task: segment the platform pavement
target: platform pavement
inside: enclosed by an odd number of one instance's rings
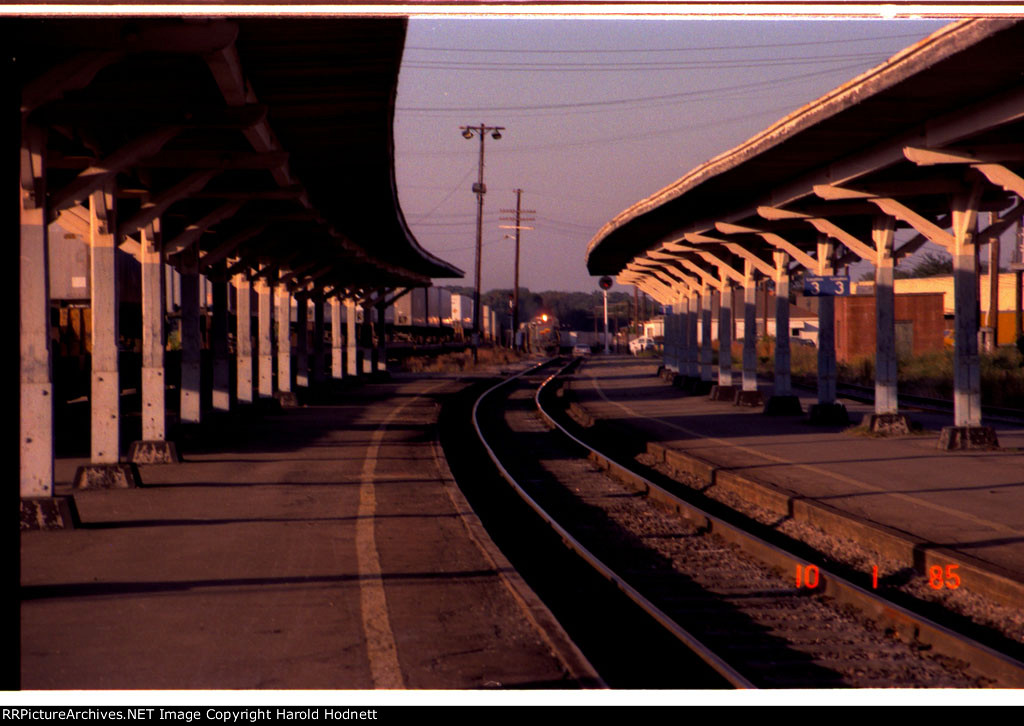
[[[465,384],[442,376],[373,384],[344,393],[336,403],[285,410],[277,415],[243,415],[208,425],[178,465],[141,466],[141,489],[77,492],[82,529],[23,533],[21,563],[22,689],[400,689],[569,688],[601,684],[546,609],[494,547],[451,478],[435,438],[439,397]],[[57,460],[58,493],[68,493],[77,460]]]
[[[578,371],[572,384],[573,397],[587,413],[604,424],[715,466],[723,482],[727,472],[738,480],[757,482],[759,492],[780,496],[792,515],[793,507],[809,504],[847,519],[859,537],[872,536],[883,551],[882,540],[905,541],[918,568],[947,553],[1002,580],[997,598],[1019,602],[1024,580],[1024,428],[994,423],[1002,450],[948,452],[937,449],[938,430],[951,423],[951,415],[906,411],[925,431],[886,439],[854,434],[847,427],[811,425],[804,417],[767,417],[760,408],[746,408],[683,393],[656,375],[660,361],[619,356],[594,356]],[[851,427],[872,411],[870,405],[841,399],[850,413]],[[813,393],[798,391],[805,413],[815,399]]]

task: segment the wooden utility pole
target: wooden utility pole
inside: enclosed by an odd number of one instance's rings
[[[500,217],[500,221],[513,221],[515,225],[499,225],[499,229],[515,229],[515,256],[513,290],[512,311],[512,323],[513,345],[519,325],[519,269],[520,247],[520,229],[534,229],[521,224],[525,221],[534,221],[536,217],[524,217],[523,214],[535,214],[537,210],[522,210],[521,203],[522,189],[518,187],[515,191],[517,200],[515,209],[501,209],[501,213],[514,213],[514,218],[508,217]]]

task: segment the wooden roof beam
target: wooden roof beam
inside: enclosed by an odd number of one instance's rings
[[[257,98],[249,83],[245,78],[236,45],[234,43],[203,56],[228,106],[236,106],[257,102]],[[257,152],[273,152],[282,148],[268,122],[264,121],[245,130],[244,134]],[[294,182],[286,161],[270,169],[275,181],[281,187],[291,186]],[[306,207],[312,206],[304,195],[300,200]]]
[[[865,151],[814,170],[786,185],[772,190],[766,203],[775,207],[805,196],[815,184],[843,184],[876,170],[893,165],[905,160],[904,148],[941,148],[982,132],[1024,119],[1024,88],[1015,88],[1007,92],[985,100],[971,107],[959,109],[922,125],[898,137],[883,142]]]
[[[679,256],[665,252],[657,251],[652,251],[647,254],[651,259],[672,263],[672,273],[674,277],[679,279],[688,289],[699,289],[701,285],[700,281],[692,275],[682,270],[679,264]]]
[[[1024,178],[1002,165],[991,163],[984,163],[971,166],[987,178],[991,183],[1017,195],[1024,199]]]
[[[201,256],[199,263],[201,271],[225,259],[229,256],[240,246],[244,243],[263,232],[267,226],[267,222],[263,222],[251,226],[234,235],[216,247],[213,251]]]
[[[904,147],[903,152],[906,159],[919,166],[926,166],[946,164],[968,164],[1017,162],[1024,161],[1024,144],[1005,144],[1003,145],[990,145],[960,148],[954,147],[941,148],[910,146]]]
[[[264,120],[268,110],[265,105],[251,104],[235,107],[212,106],[150,105],[140,105],[132,100],[111,100],[80,102],[54,102],[32,115],[33,123],[71,127],[109,123],[110,117],[122,117],[140,125],[181,126],[186,128],[243,130]]]
[[[75,180],[50,196],[50,209],[52,214],[83,200],[123,170],[156,153],[182,130],[182,126],[170,126],[148,133],[129,142],[96,164],[86,169],[77,176]]]
[[[196,222],[191,224],[182,232],[165,246],[165,254],[169,256],[179,253],[196,243],[207,230],[214,225],[236,214],[244,204],[244,201],[233,201],[219,207]]]
[[[143,24],[140,30],[128,34],[122,38],[118,47],[98,47],[91,37],[75,37],[74,44],[90,48],[77,56],[52,68],[41,76],[25,84],[22,91],[21,112],[23,116],[38,107],[63,97],[66,93],[87,87],[99,71],[121,60],[131,53],[151,52],[172,53],[210,53],[234,43],[238,33],[237,24],[223,21],[217,21],[204,24],[195,23],[181,24]]]
[[[674,274],[672,270],[667,266],[653,262],[646,264],[642,261],[637,263],[648,270],[647,274],[652,275],[659,280],[670,287],[675,287],[684,284],[682,280]]]
[[[722,246],[745,261],[749,262],[753,265],[755,269],[766,275],[771,276],[775,275],[775,268],[751,251],[737,243],[697,233],[688,233],[683,236],[687,241],[693,244],[717,244]]]
[[[297,199],[304,193],[304,189],[298,185],[293,185],[289,187],[276,189],[247,191],[240,189],[203,190],[191,195],[196,199],[233,199],[256,200],[284,200]]]
[[[193,173],[177,184],[143,203],[139,211],[133,216],[120,225],[121,234],[131,234],[144,227],[161,215],[175,202],[193,195],[198,190],[202,188],[219,172],[212,170]]]
[[[756,233],[770,245],[787,253],[796,262],[807,269],[812,270],[817,269],[818,264],[816,260],[805,252],[778,234],[770,231],[763,231],[753,228],[724,224],[720,227],[716,224],[719,229],[724,232],[728,229],[734,229],[738,231]],[[766,219],[771,220],[787,218],[796,218],[794,213],[772,207],[758,207],[758,213]]]
[[[272,169],[287,161],[289,154],[280,151],[263,153],[208,150],[175,150],[152,154],[139,161],[139,166],[155,168],[186,168],[228,170],[255,170]]]
[[[66,93],[84,88],[90,84],[99,71],[119,61],[125,54],[125,50],[107,50],[86,52],[52,68],[37,78],[25,84],[22,90],[20,110],[23,118],[38,107],[62,97]]]

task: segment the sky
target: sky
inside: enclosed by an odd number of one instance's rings
[[[436,280],[435,284],[474,284],[476,198],[470,189],[477,177],[479,139],[464,140],[459,126],[503,126],[502,138],[485,140],[482,290],[512,287],[514,248],[500,210],[515,208],[515,188],[523,189],[522,208],[536,211],[533,229],[522,231],[520,285],[535,290],[598,290],[584,263],[587,244],[604,224],[630,205],[670,184],[701,163],[733,147],[793,111],[947,24],[941,20],[760,20],[411,18],[396,101],[395,136],[396,175],[400,204],[412,232],[423,247],[467,272],[464,281]]]

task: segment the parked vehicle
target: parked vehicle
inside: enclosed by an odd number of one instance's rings
[[[573,347],[572,354],[574,357],[579,356],[586,357],[591,354],[591,349],[589,345],[583,344],[577,344]]]
[[[649,337],[640,337],[630,341],[629,346],[630,352],[634,355],[639,355],[641,352],[654,350],[654,339]]]

